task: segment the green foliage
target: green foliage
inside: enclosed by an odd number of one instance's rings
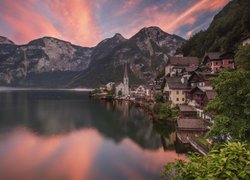
[[[217,93],[217,95],[214,100],[210,101],[207,106],[206,111],[211,111],[216,113],[215,120],[210,132],[209,132],[208,136],[216,139],[220,141],[225,141],[230,137],[233,139],[246,139],[246,136],[250,129],[249,120],[250,122],[250,72],[246,71],[232,71],[224,70],[220,72],[219,76],[213,79],[213,86]]]
[[[187,42],[183,44],[182,48],[181,48],[185,56],[189,56],[187,55],[202,57],[205,52],[214,51],[234,51],[245,36],[249,35],[250,31],[250,0],[233,0],[226,5],[221,12],[218,13],[214,18],[208,29],[200,32],[191,37]]]
[[[157,75],[155,79],[157,81],[161,80],[159,79],[163,77],[164,77],[165,73],[165,68],[162,68]]]
[[[232,142],[226,144],[218,150],[213,150],[206,156],[201,156],[197,154],[193,154],[189,155],[189,162],[185,162],[181,160],[177,160],[177,161],[173,163],[169,163],[164,166],[163,174],[162,176],[168,179],[197,179],[201,180],[222,179],[250,179],[250,151],[246,148],[246,144],[238,142]]]
[[[158,103],[163,102],[163,94],[161,92],[157,92],[159,93],[154,94],[155,101]]]
[[[210,150],[211,150],[212,146],[206,139],[206,138],[198,136],[198,137],[195,138],[196,140],[205,146]]]
[[[237,66],[237,68],[243,70],[250,71],[250,45],[248,44],[244,46],[240,46],[237,52],[236,53],[235,58],[235,62]]]
[[[172,118],[176,117],[177,113],[177,110],[172,108],[171,107],[169,103],[164,103],[162,104],[161,104],[159,112],[159,116],[160,114],[159,118],[162,120],[168,119],[169,120],[174,119]]]

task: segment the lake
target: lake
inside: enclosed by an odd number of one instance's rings
[[[74,180],[83,179],[137,179],[160,179],[163,165],[176,159],[185,159],[184,155],[178,153],[175,143],[176,136],[174,127],[168,124],[166,128],[162,128],[162,124],[153,123],[141,109],[135,107],[127,102],[106,102],[89,98],[87,93],[83,92],[69,91],[5,91],[0,93],[0,175],[1,179],[59,179],[66,180],[70,179]]]

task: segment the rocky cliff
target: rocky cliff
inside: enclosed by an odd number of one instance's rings
[[[45,37],[34,40],[24,45],[16,45],[10,40],[4,37],[0,37],[0,85],[27,86],[60,87],[80,86],[91,87],[100,85],[109,81],[120,81],[122,78],[124,63],[129,63],[129,73],[132,83],[144,82],[152,80],[161,67],[167,62],[169,55],[173,55],[177,49],[185,40],[175,35],[171,35],[163,31],[157,27],[149,27],[141,30],[130,39],[126,39],[120,34],[116,34],[111,38],[106,39],[100,42],[96,47],[90,48],[77,46],[65,41],[50,37]]]

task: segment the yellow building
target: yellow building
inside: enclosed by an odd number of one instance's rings
[[[166,79],[166,83],[164,89],[164,93],[166,97],[166,100],[171,102],[171,105],[174,107],[178,105],[179,104],[185,104],[187,99],[187,95],[190,89],[188,86],[187,82],[186,82],[180,77],[167,77]]]

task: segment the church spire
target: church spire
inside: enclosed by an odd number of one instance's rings
[[[128,78],[127,66],[127,62],[126,61],[125,65],[124,78]]]

